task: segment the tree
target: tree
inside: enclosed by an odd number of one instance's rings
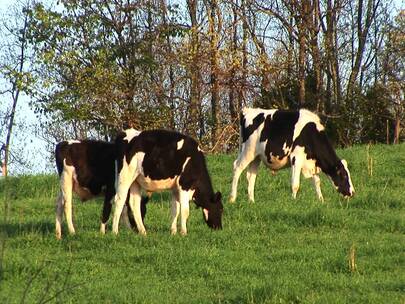
[[[4,176],[8,176],[8,168],[12,156],[15,162],[24,163],[23,159],[17,155],[13,155],[11,142],[15,125],[15,121],[17,109],[17,105],[20,99],[21,94],[29,90],[32,80],[31,74],[28,69],[30,52],[27,36],[28,26],[30,17],[28,11],[31,5],[31,1],[24,3],[20,3],[10,9],[8,18],[4,19],[2,24],[1,31],[4,38],[5,42],[1,51],[0,74],[3,75],[3,79],[5,88],[1,92],[1,96],[3,100],[11,99],[11,106],[1,115],[4,115],[2,122],[5,131],[5,137],[4,141],[0,141],[0,155],[1,171]]]
[[[390,109],[393,114],[394,126],[394,136],[393,143],[399,143],[404,119],[405,121],[405,103],[404,99],[405,95],[405,68],[404,64],[405,54],[405,11],[402,10],[395,19],[395,23],[388,26],[389,29],[386,43],[382,58],[382,81],[387,90],[391,100],[391,105]]]

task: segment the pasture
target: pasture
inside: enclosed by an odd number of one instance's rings
[[[208,157],[208,166],[215,190],[222,191],[224,204],[223,231],[212,231],[204,223],[201,210],[191,203],[187,237],[170,235],[170,198],[168,193],[155,193],[149,203],[145,223],[148,235],[142,238],[123,226],[117,237],[111,233],[111,219],[106,236],[98,233],[102,199],[81,203],[76,199],[73,204],[77,235],[69,236],[64,220],[62,241],[57,241],[54,234],[55,202],[58,189],[57,175],[9,178],[6,186],[4,179],[0,181],[1,205],[0,222],[2,268],[0,286],[0,303],[254,303],[405,303],[405,144],[393,146],[376,145],[367,150],[367,146],[359,146],[337,151],[338,155],[347,159],[356,191],[355,197],[348,201],[339,195],[325,175],[321,175],[325,203],[318,202],[311,180],[301,179],[301,188],[295,201],[291,198],[290,169],[282,170],[274,176],[262,166],[257,177],[254,205],[248,203],[245,173],[241,176],[236,203],[227,203],[232,176],[232,165],[235,155],[217,155]]]

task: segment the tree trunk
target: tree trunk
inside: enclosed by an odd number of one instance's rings
[[[187,0],[187,5],[191,22],[191,43],[190,50],[191,63],[189,67],[190,71],[191,88],[190,89],[190,101],[188,117],[186,128],[186,132],[191,136],[195,138],[197,137],[197,128],[199,119],[198,112],[199,105],[200,101],[200,94],[199,96],[200,88],[200,83],[199,54],[199,37],[198,33],[197,12],[197,5],[198,0]]]
[[[325,39],[327,59],[328,72],[331,82],[331,86],[332,92],[330,100],[331,100],[330,108],[333,109],[340,103],[341,99],[341,85],[339,67],[338,57],[337,52],[337,44],[336,21],[336,7],[332,5],[332,0],[327,0],[326,27],[324,30],[325,32]]]
[[[219,92],[219,81],[218,77],[219,67],[218,40],[219,40],[218,33],[219,24],[218,7],[217,0],[210,0],[208,7],[209,32],[210,46],[210,56],[211,74],[210,78],[211,94],[211,105],[212,127],[212,131],[211,135],[212,139],[212,145],[214,146],[219,139],[221,127],[220,115]]]
[[[232,64],[231,68],[229,72],[229,109],[231,118],[231,122],[235,121],[237,117],[237,113],[238,111],[237,106],[238,102],[235,101],[236,93],[236,72],[234,60],[234,57],[237,57],[238,48],[237,47],[237,17],[236,6],[238,4],[236,0],[236,5],[232,5],[233,14],[232,33],[231,32],[232,38],[231,42],[232,58]]]
[[[241,7],[243,19],[242,26],[242,44],[241,48],[242,54],[242,73],[241,80],[242,84],[240,87],[239,91],[238,108],[240,112],[242,108],[242,103],[244,102],[245,98],[245,90],[247,86],[247,69],[248,59],[247,52],[248,32],[248,28],[246,22],[245,23],[246,17],[246,11],[245,0],[241,0]]]
[[[400,143],[400,139],[401,125],[401,121],[399,115],[395,118],[394,136],[394,144],[398,144]]]
[[[366,17],[365,22],[363,27],[363,0],[358,1],[357,30],[357,36],[358,42],[357,49],[354,62],[350,76],[348,81],[347,92],[347,98],[351,98],[353,94],[355,83],[361,68],[362,60],[365,49],[366,41],[371,24],[372,20],[374,19],[375,11],[374,4],[375,0],[368,0],[367,7]]]
[[[170,128],[174,130],[176,129],[175,116],[175,112],[176,108],[174,98],[174,85],[175,87],[174,80],[174,71],[173,66],[170,61],[169,64],[169,105],[170,109],[169,118]],[[163,12],[163,23],[165,28],[168,29],[167,17],[167,4],[166,0],[161,0],[161,5]],[[169,35],[166,35],[166,49],[167,53],[172,54],[171,42],[170,41]]]
[[[310,4],[308,0],[304,0],[299,4],[297,3],[291,7],[297,11],[295,17],[298,29],[298,43],[299,47],[298,54],[298,85],[299,89],[298,100],[300,107],[304,107],[306,100],[306,89],[305,84],[306,72],[305,74],[306,68],[307,44],[307,31],[309,27],[308,17],[309,9]]]
[[[317,112],[323,112],[324,108],[322,96],[322,72],[321,57],[318,43],[319,23],[319,0],[313,0],[312,17],[312,22],[310,30],[311,36],[311,49],[313,61],[313,68],[315,79],[315,98],[316,108]]]

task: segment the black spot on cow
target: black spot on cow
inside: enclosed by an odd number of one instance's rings
[[[242,142],[246,142],[246,141],[253,132],[263,123],[264,119],[264,115],[265,114],[261,113],[254,118],[252,124],[248,126],[245,126],[246,122],[246,120],[243,114],[244,113],[241,113],[240,118],[240,123],[242,139]]]
[[[336,166],[340,161],[336,153],[328,139],[324,131],[318,131],[314,122],[308,122],[304,127],[299,135],[295,140],[293,148],[297,146],[304,147],[304,151],[307,159],[316,159],[316,165],[324,172],[329,175],[334,171]]]
[[[65,160],[66,164],[74,167],[79,185],[88,189],[95,196],[99,196],[103,189],[109,199],[115,194],[114,185],[115,178],[114,175],[114,163],[116,156],[116,152],[114,144],[102,141],[88,140],[85,140],[73,143],[63,142],[56,145],[55,153],[56,165],[60,176],[63,170],[63,160]]]
[[[197,149],[198,145],[194,140],[187,136],[180,133],[164,130],[152,130],[148,131],[144,131],[130,141],[126,154],[127,163],[129,163],[134,155],[139,152],[145,153],[142,165],[145,177],[149,177],[153,180],[159,180],[173,178],[181,173],[186,159],[192,155]],[[177,150],[177,143],[182,140],[184,141],[180,150]],[[185,188],[183,189],[187,190],[190,188]]]
[[[299,118],[299,112],[295,111],[277,110],[272,116],[268,115],[265,120],[263,129],[260,135],[260,141],[263,142],[267,140],[267,143],[265,149],[265,154],[269,163],[271,163],[270,154],[275,157],[283,158],[287,155],[283,149],[285,143],[287,148],[292,146],[293,142],[294,127],[297,122]]]

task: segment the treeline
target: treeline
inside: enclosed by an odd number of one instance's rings
[[[46,128],[43,136],[55,141],[67,137],[83,138],[89,136],[110,137],[115,129],[125,126],[133,126],[140,129],[165,128],[175,129],[195,137],[209,150],[226,151],[235,148],[237,141],[239,111],[244,105],[295,109],[305,107],[318,113],[328,126],[328,131],[337,144],[344,145],[368,142],[399,142],[405,114],[404,103],[405,13],[394,9],[394,2],[377,0],[180,0],[176,1],[164,0],[137,1],[131,0],[61,0],[56,2],[28,2],[21,6],[19,21],[15,35],[25,53],[13,57],[24,64],[5,74],[7,78],[16,80],[16,89],[21,89],[31,97],[32,104]]]

